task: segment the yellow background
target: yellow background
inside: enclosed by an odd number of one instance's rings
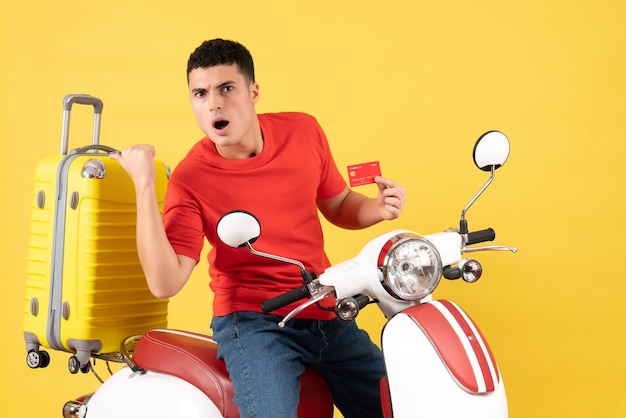
[[[485,130],[500,129],[510,137],[513,152],[491,188],[467,215],[472,229],[495,227],[499,244],[518,245],[520,253],[481,253],[485,275],[477,284],[444,283],[437,296],[454,299],[473,316],[489,340],[506,381],[511,417],[626,417],[626,366],[624,248],[625,181],[626,35],[623,1],[375,1],[137,1],[1,1],[0,6],[0,88],[1,188],[0,249],[3,277],[0,291],[2,320],[0,416],[56,417],[67,399],[98,387],[92,375],[70,375],[66,368],[67,354],[54,352],[48,369],[29,370],[21,330],[32,178],[37,161],[47,155],[58,153],[62,113],[61,100],[66,93],[88,93],[104,99],[102,143],[121,148],[140,141],[156,144],[159,157],[174,167],[199,136],[187,98],[185,72],[187,55],[203,40],[215,37],[233,38],[248,46],[255,58],[261,91],[258,112],[296,110],[314,114],[327,132],[338,167],[379,159],[384,174],[405,185],[409,198],[402,218],[362,232],[342,231],[326,226],[328,253],[335,262],[353,256],[368,239],[391,228],[409,228],[425,234],[457,225],[460,210],[486,179],[471,163],[472,142]],[[170,326],[207,331],[210,315],[205,264],[201,264],[183,292],[171,301]],[[70,146],[84,145],[90,141],[90,109],[75,109]],[[374,308],[359,319],[377,341],[383,320]],[[372,185],[358,190],[373,194]]]

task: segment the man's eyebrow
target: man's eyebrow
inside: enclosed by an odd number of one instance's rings
[[[227,86],[236,84],[236,81],[232,80],[228,80],[223,82],[216,86],[217,90]],[[204,87],[198,87],[191,89],[192,93],[205,93],[209,90],[208,89]]]
[[[235,84],[237,83],[233,80],[229,80],[224,82],[223,82],[218,85],[217,87],[218,89],[221,88],[225,87],[229,85]]]

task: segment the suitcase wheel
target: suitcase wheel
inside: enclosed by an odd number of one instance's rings
[[[80,361],[77,356],[74,355],[69,358],[68,363],[68,368],[71,374],[77,374],[79,370],[83,373],[88,373],[91,369],[91,363],[87,362],[87,363],[81,366]]]
[[[26,361],[29,367],[34,369],[37,368],[44,368],[48,366],[50,362],[50,356],[48,352],[35,349],[28,350]]]

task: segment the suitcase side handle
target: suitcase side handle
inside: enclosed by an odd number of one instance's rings
[[[115,153],[120,153],[120,151],[114,148],[108,146],[97,144],[95,145],[91,144],[93,145],[89,145],[74,149],[70,152],[71,155],[76,154],[85,154],[89,152],[90,151],[102,151],[108,154]]]
[[[92,105],[94,108],[94,116],[92,142],[93,145],[98,145],[99,143],[101,117],[103,108],[103,104],[102,100],[94,96],[83,94],[69,94],[64,97],[63,102],[63,110],[64,108],[62,129],[61,146],[60,151],[61,155],[68,155],[69,132],[71,108],[74,103],[88,105]]]

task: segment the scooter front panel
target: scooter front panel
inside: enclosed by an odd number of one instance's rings
[[[412,318],[428,337],[453,376],[464,389],[472,393],[486,393],[494,391],[500,379],[495,360],[485,340],[475,324],[459,306],[450,301],[444,300],[438,300],[406,309],[403,313]]]
[[[382,348],[385,360],[389,392],[394,418],[422,416],[444,418],[459,416],[466,418],[503,418],[509,416],[504,385],[494,362],[493,367],[498,378],[493,380],[493,390],[480,392],[475,376],[477,369],[483,380],[481,368],[473,367],[465,348],[447,320],[452,316],[442,314],[437,303],[430,302],[425,304],[407,309],[391,318],[383,330],[382,339]],[[474,350],[469,343],[470,351]],[[437,346],[433,340],[438,340]]]

